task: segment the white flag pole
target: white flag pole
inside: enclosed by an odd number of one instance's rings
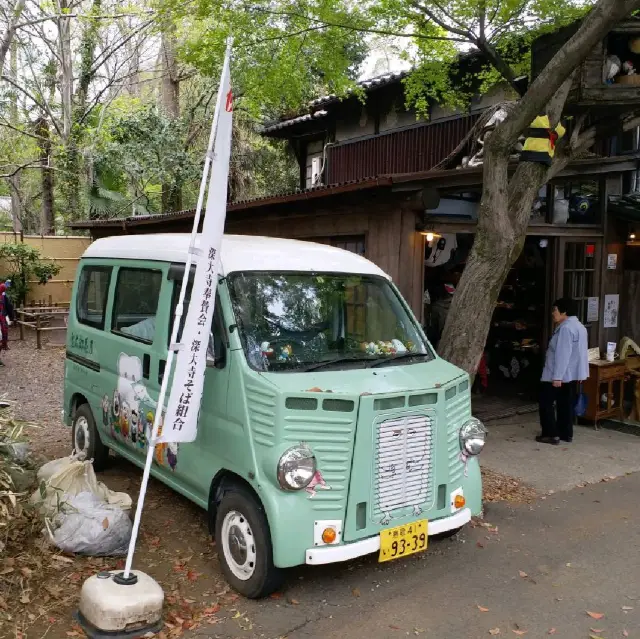
[[[174,316],[174,320],[165,370],[162,382],[150,440],[148,444],[147,455],[133,525],[123,578],[128,579],[130,574],[150,472],[163,409],[175,353],[178,347],[176,343],[190,271],[196,249],[195,245],[200,221],[208,177],[210,172],[213,158],[213,150],[220,112],[224,105],[225,96],[222,90],[222,80],[228,71],[232,44],[232,38],[228,38],[220,85],[206,154],[204,167],[191,235],[185,268]]]

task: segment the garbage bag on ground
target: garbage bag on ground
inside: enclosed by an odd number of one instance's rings
[[[130,511],[132,504],[130,496],[125,493],[112,491],[104,484],[98,481],[91,461],[80,461],[76,458],[72,457],[46,463],[37,474],[41,482],[40,486],[31,497],[31,503],[38,508],[45,517],[53,518],[60,509],[61,505],[73,497],[81,493],[86,492],[94,494],[103,502],[125,511]]]
[[[127,513],[115,504],[106,503],[97,495],[90,492],[81,492],[65,501],[52,521],[46,523],[51,540],[57,547],[66,552],[94,556],[119,556],[127,553],[132,530],[132,523]]]
[[[64,458],[55,459],[46,463],[38,470],[37,475],[38,481],[47,481],[54,475],[61,470],[65,468],[75,461],[79,461],[79,457],[74,454]]]

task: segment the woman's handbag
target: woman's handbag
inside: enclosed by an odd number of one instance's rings
[[[575,405],[574,411],[576,416],[581,417],[585,415],[587,409],[588,401],[587,395],[584,392],[582,383],[580,383],[578,387],[578,393]]]

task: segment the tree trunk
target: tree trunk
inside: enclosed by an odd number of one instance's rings
[[[17,1],[13,9],[7,12],[11,16],[10,21],[0,43],[0,75],[3,73],[6,56],[10,49],[13,43],[17,25],[25,5],[25,0],[17,0]]]
[[[586,17],[578,30],[551,60],[533,83],[525,95],[511,110],[505,121],[498,125],[486,141],[483,168],[483,189],[474,244],[451,305],[439,347],[440,355],[475,376],[484,350],[496,302],[511,267],[522,251],[534,200],[542,185],[568,162],[569,154],[557,156],[551,168],[541,164],[526,162],[519,165],[510,180],[508,173],[509,156],[519,135],[539,113],[546,112],[553,124],[557,123],[571,84],[571,76],[598,41],[602,39],[614,25],[640,5],[639,0],[601,0]]]
[[[71,19],[68,17],[60,17],[58,20],[58,28],[59,46],[61,65],[61,88],[62,106],[63,136],[65,142],[71,133],[72,117],[73,76],[71,42]],[[59,6],[62,14],[69,12],[71,9],[69,0],[60,0]]]
[[[40,147],[42,202],[40,221],[40,233],[43,235],[51,235],[55,234],[53,175],[50,166],[52,150],[52,146],[50,134],[49,124],[45,116],[41,116],[36,123],[36,134],[41,138]]]
[[[18,172],[10,178],[12,227],[15,234],[22,231],[22,210],[20,192],[21,174]],[[17,83],[18,58],[17,43],[14,38],[10,45],[10,71],[12,80]],[[19,124],[18,103],[18,95],[15,89],[12,93],[10,105],[10,121],[13,126],[17,128]]]
[[[161,90],[161,100],[162,108],[166,116],[172,119],[178,119],[180,115],[180,82],[176,59],[177,42],[175,25],[170,24],[165,26],[162,33],[162,42],[163,70]],[[178,211],[182,209],[182,194],[180,185],[173,183],[162,185],[162,212]]]

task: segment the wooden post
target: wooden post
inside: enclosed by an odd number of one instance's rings
[[[52,306],[52,296],[50,293],[49,297],[49,301],[48,302],[49,306]]]
[[[18,310],[19,326],[19,335],[20,335],[19,339],[23,342],[25,338],[24,335],[24,327],[23,323],[25,319],[24,315],[24,311],[20,310]]]
[[[39,312],[36,316],[36,341],[37,349],[41,349],[42,348],[41,339],[41,330],[40,332],[41,318],[40,314]]]

